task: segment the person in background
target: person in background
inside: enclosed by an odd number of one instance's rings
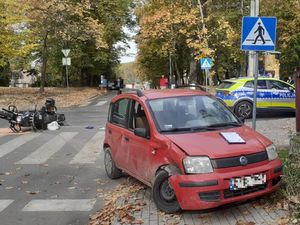
[[[159,85],[160,83],[160,89],[166,89],[168,86],[168,79],[164,77],[166,76],[162,75],[160,79]]]
[[[294,78],[293,80],[292,76],[288,76],[287,83],[292,84],[290,85],[294,85]]]

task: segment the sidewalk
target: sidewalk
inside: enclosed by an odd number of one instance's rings
[[[127,184],[120,185],[117,189],[106,196],[107,201],[105,208],[91,217],[91,221],[89,225],[109,224],[116,225],[126,224],[163,225],[246,225],[266,225],[287,224],[282,222],[288,215],[288,211],[281,209],[282,207],[278,205],[271,205],[265,202],[265,199],[261,199],[228,205],[215,209],[203,211],[186,211],[175,214],[166,214],[158,210],[157,209],[151,197],[151,190],[132,178],[128,178]],[[270,199],[275,196],[271,196]]]
[[[296,121],[295,117],[287,117],[285,118],[258,118],[256,125],[257,129],[256,130],[260,133],[267,137],[272,141],[273,141],[276,146],[280,148],[281,147],[289,147],[290,137],[293,134],[295,134],[295,127]],[[252,127],[252,120],[250,119],[251,120],[247,120],[245,124],[250,127]]]

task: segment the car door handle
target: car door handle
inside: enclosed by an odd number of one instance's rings
[[[112,131],[110,130],[108,130],[109,134],[112,134]]]
[[[125,141],[129,141],[129,138],[125,136],[125,138],[124,136]]]

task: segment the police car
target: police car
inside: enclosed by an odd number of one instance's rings
[[[274,78],[258,77],[257,94],[257,111],[274,110],[278,112],[282,110],[287,111],[295,111],[295,101],[296,95],[294,86],[290,85],[290,84],[280,80]],[[241,77],[234,79],[224,80],[216,90],[216,97],[225,103],[228,107],[232,108],[234,112],[238,117],[249,118],[252,116],[253,103],[254,83],[254,78],[248,77]]]

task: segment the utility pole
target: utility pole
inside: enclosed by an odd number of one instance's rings
[[[256,70],[255,72],[258,62],[258,55],[257,53],[253,51],[249,51],[248,64],[248,69],[247,76],[250,77],[254,77]],[[255,17],[259,16],[259,0],[251,0],[250,16],[253,17]]]
[[[258,53],[254,51],[250,51],[249,54],[248,73],[248,77],[251,76],[255,78],[254,80],[254,84],[253,103],[252,122],[252,127],[255,131],[256,127],[256,114],[257,94],[257,90],[258,70]],[[251,0],[251,7],[250,16],[256,17],[259,16],[259,0]]]

